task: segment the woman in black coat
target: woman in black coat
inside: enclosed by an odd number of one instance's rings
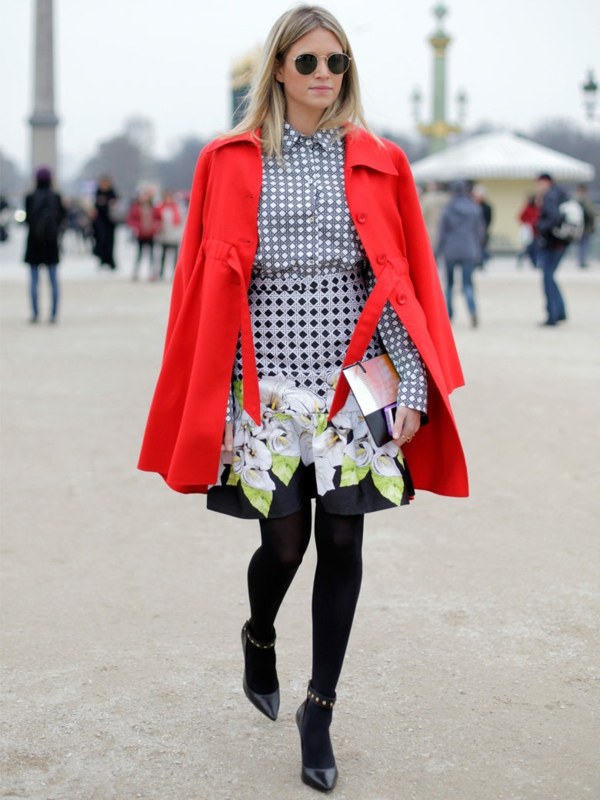
[[[29,264],[31,277],[30,290],[32,312],[31,323],[37,323],[39,316],[38,291],[39,265],[46,265],[49,275],[52,297],[50,322],[56,322],[58,310],[59,294],[57,267],[60,259],[59,248],[59,236],[66,212],[60,195],[51,189],[51,172],[47,167],[40,167],[36,174],[36,189],[25,197],[26,222],[29,228],[24,261]]]
[[[114,189],[110,176],[102,175],[99,179],[96,193],[93,223],[94,247],[93,253],[99,260],[101,267],[105,265],[114,270],[116,266],[114,258],[114,248],[115,230],[114,209],[119,197]]]

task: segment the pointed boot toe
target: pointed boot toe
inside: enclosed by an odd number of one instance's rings
[[[336,784],[338,776],[338,772],[337,767],[322,769],[313,769],[303,766],[301,776],[303,782],[307,785],[319,791],[326,792],[333,790]]]
[[[280,703],[280,693],[278,689],[269,694],[260,694],[253,691],[248,685],[245,673],[244,672],[243,685],[243,689],[246,696],[251,703],[263,714],[273,721],[277,719]]]

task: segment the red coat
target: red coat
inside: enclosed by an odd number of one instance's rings
[[[256,422],[260,421],[259,394],[247,292],[258,241],[257,219],[262,177],[261,149],[252,133],[216,140],[203,149],[196,168],[185,232],[174,280],[163,361],[148,420],[138,468],[160,473],[171,488],[184,493],[203,492],[217,481],[226,410],[238,337],[242,343],[244,408]],[[356,326],[344,364],[361,359],[375,329],[385,302],[389,299],[415,343],[427,367],[429,387],[428,424],[422,427],[412,443],[403,447],[416,487],[447,495],[467,496],[468,482],[464,456],[449,403],[448,393],[464,383],[436,268],[408,161],[399,147],[385,140],[381,146],[364,132],[353,128],[346,137],[345,180],[348,206],[377,280]],[[341,378],[333,401],[330,418],[342,407],[349,389],[345,380]]]
[[[131,227],[138,239],[151,239],[160,232],[162,225],[162,221],[160,211],[158,207],[153,205],[148,206],[146,215],[143,214],[142,205],[139,201],[135,201],[130,207],[127,219],[128,226]]]

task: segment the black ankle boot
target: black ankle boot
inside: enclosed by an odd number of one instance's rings
[[[296,720],[301,739],[302,761],[302,767],[301,776],[304,783],[320,791],[329,791],[333,789],[339,776],[329,734],[333,708],[336,698],[329,698],[317,693],[309,682],[306,701],[297,709]]]
[[[244,692],[249,700],[259,711],[272,720],[276,720],[279,711],[280,699],[279,686],[276,671],[274,677],[276,687],[274,691],[264,694],[256,692],[248,685],[247,676],[247,663],[248,655],[247,651],[249,646],[262,650],[274,650],[276,636],[271,642],[265,643],[261,643],[252,636],[249,630],[249,621],[244,624],[241,633],[241,638],[245,664],[243,679],[243,686]]]

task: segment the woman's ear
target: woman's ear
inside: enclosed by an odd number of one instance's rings
[[[275,79],[279,82],[283,84],[283,63],[281,59],[277,59],[275,63],[274,74]]]

